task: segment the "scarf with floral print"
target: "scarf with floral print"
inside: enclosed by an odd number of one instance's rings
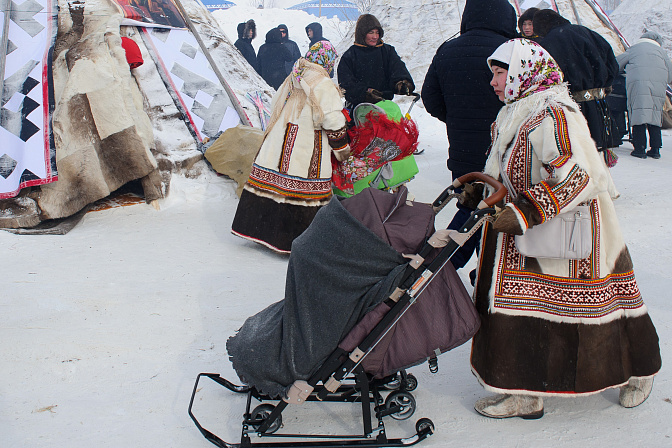
[[[334,66],[338,55],[332,44],[328,41],[318,41],[310,47],[304,58],[308,61],[320,65],[325,69],[327,73],[330,73]],[[303,74],[301,68],[295,65],[293,69],[293,75],[300,81]]]
[[[563,82],[563,74],[556,62],[546,50],[534,41],[519,38],[510,40],[501,45],[488,59],[488,64],[492,71],[492,61],[499,61],[509,65],[504,94],[506,104],[510,104],[528,96],[548,89]]]

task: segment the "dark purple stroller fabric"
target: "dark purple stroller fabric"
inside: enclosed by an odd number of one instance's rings
[[[288,267],[284,299],[248,318],[239,331],[227,341],[228,354],[241,381],[270,396],[282,396],[295,380],[306,380],[317,371],[341,341],[357,344],[379,318],[380,311],[387,307],[383,302],[399,284],[406,261],[401,254],[415,254],[434,231],[434,213],[430,205],[406,201],[407,190],[403,187],[393,194],[375,189],[368,189],[348,199],[334,199],[319,211],[310,227],[294,241]],[[388,335],[371,354],[371,361],[366,360],[365,371],[376,375],[422,362],[438,350],[444,351],[468,340],[478,327],[478,319],[469,298],[451,264],[447,263],[422,295],[431,294],[427,305],[412,305],[408,312],[399,322],[402,326]],[[457,317],[459,330],[449,320]],[[455,297],[461,300],[459,307],[454,305]],[[469,306],[464,310],[464,298]],[[350,334],[355,326],[358,332]]]

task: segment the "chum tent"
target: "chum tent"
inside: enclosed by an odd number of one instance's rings
[[[314,0],[295,5],[286,9],[293,10],[300,10],[317,17],[328,17],[326,18],[336,17],[342,21],[354,21],[359,17],[360,13],[356,5],[345,0]]]
[[[63,233],[44,229],[44,225],[83,215],[87,207],[133,181],[141,186],[145,201],[158,207],[158,200],[168,194],[172,174],[198,176],[208,169],[203,154],[205,145],[222,131],[240,124],[261,127],[255,103],[245,97],[248,92],[257,92],[268,105],[274,90],[252,69],[199,0],[151,0],[122,1],[90,0],[73,5],[66,0],[36,0],[32,6],[33,18],[14,12],[2,17],[12,24],[3,35],[7,50],[3,58],[3,96],[11,99],[3,105],[0,123],[0,228],[22,228],[40,233]],[[122,36],[132,40],[142,56],[143,64],[131,69],[122,46]],[[35,155],[45,155],[41,162]]]

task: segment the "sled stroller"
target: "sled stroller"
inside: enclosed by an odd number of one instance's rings
[[[352,110],[352,126],[348,131],[352,153],[351,157],[339,163],[332,159],[332,181],[334,185],[334,194],[344,197],[348,197],[370,187],[385,190],[392,190],[412,180],[419,170],[413,155],[422,153],[417,149],[419,133],[416,125],[409,114],[420,97],[419,93],[411,93],[413,99],[405,115],[394,101],[386,100],[375,104],[361,103]]]
[[[214,373],[200,373],[196,379],[188,410],[190,417],[207,440],[220,447],[382,447],[415,445],[433,433],[434,426],[431,420],[423,417],[416,422],[414,434],[407,438],[388,438],[383,419],[388,416],[400,420],[411,418],[417,408],[412,392],[417,386],[417,379],[404,369],[429,361],[431,371],[437,370],[436,356],[460,345],[473,336],[479,325],[478,317],[460,279],[449,261],[454,252],[495,213],[494,204],[503,199],[507,191],[500,183],[481,173],[470,173],[458,179],[430,205],[408,202],[404,186],[393,194],[370,188],[348,199],[335,198],[319,211],[310,227],[294,243],[288,265],[285,298],[246,320],[238,333],[227,341],[227,349],[234,368],[244,385],[237,385]],[[209,378],[230,391],[247,395],[240,443],[228,443],[201,425],[194,414],[193,408],[201,377]],[[357,403],[361,406],[363,431],[357,434],[282,433],[283,419],[289,407],[315,401]],[[473,180],[488,182],[496,192],[483,201],[460,230],[434,230],[434,216],[452,199],[458,197],[454,189]],[[252,399],[262,403],[253,408]],[[261,442],[253,443],[252,435]]]

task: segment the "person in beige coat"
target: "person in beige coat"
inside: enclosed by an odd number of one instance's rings
[[[278,90],[272,101],[272,114],[262,144],[244,188],[232,225],[232,233],[243,238],[259,243],[277,252],[290,253],[292,241],[309,226],[320,207],[326,204],[332,196],[332,153],[337,160],[344,160],[350,154],[350,150],[341,93],[328,74],[333,67],[337,54],[330,42],[322,40],[313,45],[306,55],[295,63],[292,71]]]

